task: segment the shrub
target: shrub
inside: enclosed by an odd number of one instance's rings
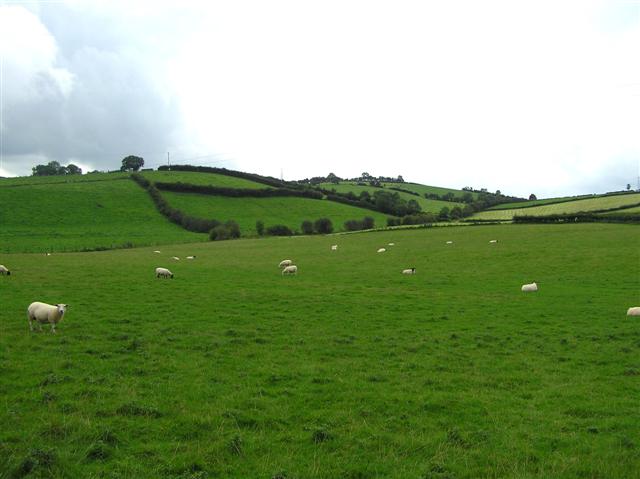
[[[370,229],[374,228],[375,224],[375,219],[369,216],[367,216],[363,218],[362,225],[363,225],[363,229]]]
[[[257,233],[259,236],[263,236],[264,234],[264,228],[265,230],[264,223],[260,220],[259,219],[256,223],[256,229]]]
[[[289,236],[293,235],[293,232],[288,226],[284,225],[274,225],[267,228],[267,234],[274,236]]]
[[[331,220],[327,218],[321,218],[316,220],[314,224],[314,228],[317,233],[322,234],[328,234],[333,232],[333,226]]]
[[[312,221],[306,220],[302,222],[301,226],[301,230],[303,234],[308,235],[313,234],[314,230]]]
[[[402,221],[400,218],[390,217],[388,217],[387,220],[387,226],[396,226],[401,225]]]
[[[211,229],[209,236],[211,240],[225,240],[239,238],[240,236],[240,230],[238,225],[235,221],[229,220],[223,225],[221,224]]]

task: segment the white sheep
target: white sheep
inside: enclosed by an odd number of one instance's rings
[[[180,260],[180,258],[175,256],[173,257],[172,258],[172,259],[178,261],[176,260]]]
[[[331,250],[336,251],[338,249],[338,245],[332,245],[331,248]]]
[[[386,249],[384,248],[379,248],[377,251],[377,253],[381,253],[386,252]]]
[[[30,329],[30,331],[33,331],[33,323],[34,321],[38,323],[39,330],[42,331],[42,327],[40,323],[50,323],[52,333],[56,333],[55,327],[57,323],[61,321],[68,307],[68,304],[61,304],[51,305],[40,302],[34,302],[29,305],[28,310],[27,310]]]
[[[293,264],[293,261],[289,259],[284,259],[286,260],[282,260],[279,264],[280,269],[281,268],[289,266]]]
[[[489,241],[490,244],[495,243],[496,243],[499,241],[495,239]]]
[[[0,274],[5,275],[9,275],[11,274],[10,270],[3,265],[0,264]]]
[[[287,265],[282,271],[282,275],[289,274],[297,274],[297,269],[298,269],[296,265]]]
[[[388,243],[388,246],[395,246],[395,243]]]
[[[153,252],[157,254],[160,254],[162,252],[158,250],[154,250]]]
[[[453,241],[449,240],[450,241],[446,241],[446,245],[447,244],[450,245],[448,244],[453,244]]]
[[[194,255],[192,256],[187,256],[186,259],[192,260],[196,258],[196,256]]]
[[[156,278],[160,278],[160,277],[173,279],[173,275],[174,276],[172,272],[166,268],[160,267],[159,267],[155,269],[155,272]]]
[[[534,282],[530,284],[525,284],[521,287],[521,291],[526,292],[533,292],[538,291],[538,288],[536,283]]]
[[[409,269],[404,269],[402,272],[402,274],[409,275],[417,274],[415,268],[411,268]]]
[[[627,316],[640,316],[640,307],[630,307],[627,312]]]

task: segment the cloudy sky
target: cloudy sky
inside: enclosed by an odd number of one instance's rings
[[[87,170],[117,169],[126,155],[143,156],[146,167],[166,164],[168,151],[172,162],[219,166],[293,179],[329,174],[350,177],[366,172],[439,186],[487,188],[517,195],[553,196],[617,190],[638,182],[640,159],[640,0],[517,1],[335,0],[247,1],[6,1],[0,0],[0,176],[27,175],[35,164],[56,160],[63,164],[72,162]]]

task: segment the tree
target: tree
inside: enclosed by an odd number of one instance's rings
[[[328,182],[336,184],[340,182],[341,180],[341,178],[337,176],[333,173],[329,173],[329,174],[326,179],[327,181]]]
[[[122,171],[138,171],[143,165],[144,167],[144,162],[143,158],[137,156],[129,155],[122,160],[122,165],[120,169]]]
[[[312,222],[308,220],[304,220],[301,225],[301,230],[303,234],[308,235],[313,234],[313,224]]]
[[[402,183],[404,183],[404,180],[402,176],[400,174],[397,178],[397,182]]]
[[[375,225],[375,219],[369,216],[365,216],[363,219],[362,223],[363,229],[373,229]]]
[[[66,168],[60,165],[60,163],[56,161],[52,161],[45,165],[37,165],[32,168],[32,172],[33,176],[47,176],[62,175],[66,173]]]
[[[459,219],[464,216],[463,215],[463,209],[458,206],[454,206],[451,210],[449,214],[451,219],[455,219],[453,220]]]
[[[626,186],[626,190],[629,191],[631,188],[631,184],[627,184]]]
[[[317,233],[322,234],[328,234],[333,232],[333,226],[331,220],[327,218],[321,218],[316,220],[314,224],[314,228]]]
[[[263,221],[259,220],[256,223],[256,229],[257,233],[259,236],[263,236],[265,227]]]
[[[529,201],[533,201],[537,200],[537,199],[536,195],[532,193],[529,197]]]
[[[443,207],[438,215],[438,220],[445,221],[449,220],[449,208],[447,207]]]
[[[82,174],[82,169],[75,165],[70,163],[66,168],[66,174],[74,175],[77,174]]]

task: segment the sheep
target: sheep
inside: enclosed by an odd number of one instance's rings
[[[154,250],[153,253],[160,254],[161,252],[162,251],[156,250]]]
[[[640,316],[640,307],[630,307],[627,312],[627,316]]]
[[[196,256],[194,255],[192,256],[187,256],[186,259],[192,260],[196,258]]]
[[[3,275],[9,275],[11,274],[10,270],[3,265],[0,264],[0,274]]]
[[[293,264],[293,261],[289,259],[284,259],[286,260],[282,260],[279,264],[280,269],[281,268],[289,266]]]
[[[525,284],[521,287],[521,291],[526,292],[534,292],[538,290],[537,284],[534,282],[530,284]]]
[[[38,323],[39,330],[42,331],[42,327],[40,323],[51,323],[51,332],[56,333],[55,327],[57,323],[61,321],[68,307],[68,304],[61,304],[51,305],[40,302],[32,302],[29,306],[27,311],[30,329],[30,331],[33,331],[33,323],[34,321]]]
[[[402,272],[402,274],[411,275],[416,274],[416,272],[415,268],[412,268],[408,269],[404,269]]]
[[[172,272],[166,268],[160,267],[159,267],[155,269],[155,272],[156,278],[160,278],[160,277],[173,279],[173,275],[174,276]]]
[[[491,240],[488,242],[491,244],[497,243],[499,241],[495,239]]]
[[[297,274],[297,266],[295,265],[287,265],[282,271],[282,275],[289,274]]]
[[[180,258],[175,256],[171,258],[174,260],[180,260]]]
[[[331,250],[336,251],[338,249],[338,245],[332,245],[331,248]]]
[[[388,243],[388,246],[395,246],[395,243]]]
[[[452,244],[453,244],[453,241],[449,240],[450,241],[446,241],[446,243],[447,245]]]
[[[381,253],[386,252],[386,249],[384,248],[379,248],[377,251],[377,253]]]

